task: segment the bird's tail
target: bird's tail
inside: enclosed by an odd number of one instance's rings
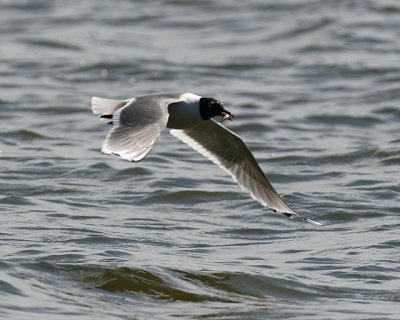
[[[109,122],[115,112],[124,106],[128,103],[128,100],[120,100],[108,99],[96,97],[92,97],[91,102],[93,114],[99,114],[101,119],[103,119]]]

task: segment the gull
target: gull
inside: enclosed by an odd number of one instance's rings
[[[221,122],[234,119],[234,115],[225,109],[222,102],[214,98],[204,97],[191,93],[173,93],[141,96],[123,100],[117,100],[93,97],[91,101],[93,113],[98,115],[103,120],[113,126],[107,135],[102,146],[102,153],[117,155],[123,159],[131,161],[140,161],[148,154],[164,129],[169,128],[171,134],[187,144],[230,174],[235,182],[263,206],[268,207],[274,211],[292,218],[296,217],[315,225],[320,225],[320,223],[299,215],[285,203],[270,183],[251,152],[240,136],[225,127]],[[222,121],[217,123],[213,118],[217,116],[222,116]]]

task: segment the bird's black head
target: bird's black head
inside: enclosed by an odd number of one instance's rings
[[[202,97],[199,101],[200,114],[203,119],[207,120],[218,115],[223,117],[225,119],[233,120],[234,117],[232,113],[224,109],[222,102],[214,98]]]

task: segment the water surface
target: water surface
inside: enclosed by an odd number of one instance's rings
[[[76,1],[2,1],[0,64],[0,162],[1,257],[0,266],[0,316],[5,319],[361,319],[397,319],[400,311],[399,236],[400,92],[399,88],[400,72],[400,4],[396,1],[200,1]],[[243,137],[278,191],[297,212],[324,224],[320,228],[273,213],[252,200],[222,170],[165,132],[149,156],[140,163],[131,163],[99,153],[107,129],[90,112],[90,97],[128,98],[137,95],[178,91],[218,97],[238,118],[227,126]]]

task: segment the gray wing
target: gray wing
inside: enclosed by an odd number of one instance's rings
[[[245,190],[249,192],[252,197],[263,205],[268,207],[277,212],[283,213],[288,216],[296,216],[314,224],[319,224],[319,223],[301,216],[294,212],[282,199],[271,185],[252,154],[240,137],[220,124],[211,119],[190,128],[182,130],[171,130],[171,134],[183,141],[228,172],[237,183]]]
[[[112,116],[113,127],[106,137],[102,147],[102,152],[108,154],[115,154],[126,160],[135,161],[141,160],[147,155],[165,127],[168,121],[168,104],[179,101],[179,95],[157,95],[153,96],[140,97],[129,100],[126,105],[115,112]]]

